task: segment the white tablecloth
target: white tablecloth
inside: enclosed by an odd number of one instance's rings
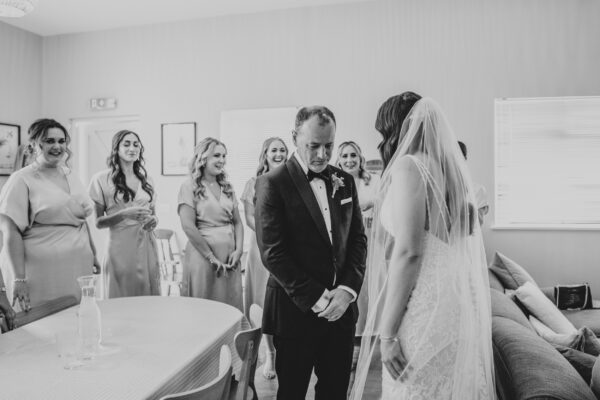
[[[107,300],[99,302],[102,316],[103,340],[108,345],[116,344],[119,350],[113,354],[104,355],[75,370],[65,370],[58,354],[55,333],[68,327],[75,329],[77,325],[77,306],[73,307],[0,336],[0,399],[5,400],[119,400],[157,399],[164,395],[190,389],[205,383],[216,376],[220,349],[222,344],[229,344],[234,358],[234,373],[240,364],[232,345],[235,333],[248,327],[241,311],[222,303],[201,299],[178,297],[132,297]]]

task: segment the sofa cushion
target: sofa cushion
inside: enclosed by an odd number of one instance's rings
[[[575,369],[588,385],[591,383],[592,370],[596,361],[597,357],[585,353],[569,347],[561,346],[556,346],[556,348]]]
[[[593,392],[599,400],[600,398],[600,358],[597,358],[593,368],[592,371],[590,386]]]
[[[592,330],[596,336],[600,336],[600,309],[589,309],[585,310],[566,310],[562,311],[563,315],[578,329],[586,326]]]
[[[491,289],[490,292],[491,296],[492,316],[504,317],[512,320],[527,328],[531,329],[531,326],[527,318],[519,308],[509,296],[495,289]]]
[[[502,284],[505,289],[516,289],[527,282],[530,282],[537,286],[536,282],[533,279],[527,272],[526,270],[514,261],[500,253],[496,252],[491,263],[488,268],[494,272]]]
[[[538,335],[549,343],[556,347],[559,346],[571,348],[576,348],[581,344],[582,334],[577,331],[571,333],[565,334],[556,333],[551,329],[533,316],[529,316],[529,320],[534,329],[538,334]]]
[[[542,292],[538,287],[530,282],[527,282],[516,290],[516,295],[518,298],[534,316],[555,332],[565,334],[576,333],[577,329],[573,325],[561,312]]]
[[[556,304],[556,302],[554,294],[554,287],[541,287],[540,289],[545,296],[554,304]]]
[[[588,354],[596,357],[600,356],[600,341],[595,335],[593,331],[587,327],[584,327],[579,330],[581,338],[580,345],[580,350]]]
[[[549,344],[542,339],[533,331],[510,319],[494,316],[492,324],[494,357],[498,390],[502,400],[518,400],[544,398],[572,400],[597,400],[591,390],[568,361]]]
[[[502,292],[504,288],[501,282],[493,271],[488,268],[489,283],[490,287],[490,288],[495,289]]]

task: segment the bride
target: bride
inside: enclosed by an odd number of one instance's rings
[[[369,308],[351,399],[362,399],[369,370],[382,369],[382,399],[442,399],[465,400],[495,399],[491,333],[491,315],[489,285],[482,238],[474,207],[474,193],[465,162],[457,144],[457,140],[438,105],[434,101],[410,92],[389,98],[380,108],[375,127],[384,137],[379,147],[385,167],[381,181],[367,260]],[[373,358],[377,346],[381,348],[381,364]]]

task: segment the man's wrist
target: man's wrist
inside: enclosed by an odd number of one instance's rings
[[[351,296],[350,303],[354,302],[357,298],[358,297],[356,292],[354,290],[347,286],[343,285],[339,285],[338,288],[343,290],[349,294]]]

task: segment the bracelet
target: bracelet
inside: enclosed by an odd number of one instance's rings
[[[380,336],[380,341],[383,342],[398,342],[398,337],[394,336],[387,336],[389,337],[384,336]]]
[[[14,283],[21,282],[27,282],[27,278],[14,278],[13,281]]]
[[[211,254],[206,257],[209,262],[209,263],[214,264],[218,263],[217,262],[217,260],[215,256],[213,255],[215,254]]]
[[[7,290],[5,286],[1,286],[3,287],[0,287],[0,293],[5,293]]]

